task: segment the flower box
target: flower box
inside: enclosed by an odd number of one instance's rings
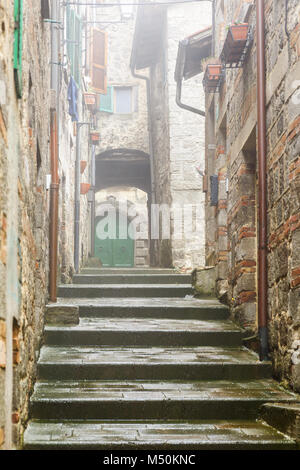
[[[221,54],[221,60],[224,65],[231,67],[236,67],[242,65],[246,50],[248,41],[249,31],[249,27],[248,23],[243,23],[241,24],[235,24],[230,26],[227,34]]]
[[[100,142],[100,132],[97,132],[95,131],[90,133],[90,140],[93,145],[98,145]]]
[[[97,97],[95,93],[84,93],[84,100],[85,104],[88,108],[89,110],[94,111],[94,110],[96,107],[97,101]]]
[[[221,83],[222,75],[222,65],[220,64],[207,64],[205,71],[203,82],[204,88],[207,93],[213,92],[213,93],[218,91]]]
[[[81,183],[81,195],[86,195],[89,191],[91,187],[91,184],[85,183]]]
[[[81,161],[80,164],[80,168],[81,174],[83,174],[87,166],[87,161]]]

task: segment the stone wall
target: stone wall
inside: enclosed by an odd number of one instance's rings
[[[265,1],[266,29],[267,130],[268,221],[269,343],[276,376],[282,380],[287,380],[296,390],[300,390],[299,373],[299,238],[299,141],[299,121],[300,109],[299,90],[300,56],[299,37],[300,9],[297,1],[288,1],[279,1]],[[209,171],[219,175],[219,202],[215,212],[215,240],[207,250],[207,261],[214,250],[220,296],[223,292],[231,305],[233,317],[252,332],[257,330],[257,307],[256,302],[257,280],[256,272],[257,260],[257,153],[256,130],[257,119],[256,108],[256,46],[255,35],[256,15],[254,7],[248,20],[253,29],[255,39],[243,68],[226,71],[226,79],[219,94],[212,98],[207,96],[207,111],[211,113],[216,126],[215,143],[211,135],[207,140],[206,154],[209,154],[208,144],[216,144],[214,164]],[[216,13],[216,57],[218,57],[226,34],[225,25],[237,21],[244,21],[243,16],[247,2],[233,0],[225,3],[217,0]],[[228,196],[222,188],[225,174],[228,179]],[[206,212],[210,211],[208,194]],[[207,233],[212,228],[207,221]],[[230,283],[226,288],[227,277]]]
[[[10,448],[18,443],[27,418],[28,408],[28,399],[34,382],[37,353],[43,325],[43,310],[47,295],[48,249],[48,212],[49,196],[45,188],[46,176],[49,171],[49,47],[50,40],[49,27],[43,23],[39,3],[28,0],[24,5],[22,99],[17,99],[12,68],[14,23],[13,18],[13,2],[7,2],[1,7],[2,29],[0,46],[1,90],[1,138],[0,142],[1,156],[0,164],[1,184],[0,202],[1,222],[1,291],[0,295],[1,357],[0,386],[3,387],[5,375],[5,395],[0,391],[0,445]],[[12,439],[12,425],[14,431]]]
[[[108,36],[108,53],[107,76],[107,85],[117,87],[134,87],[133,106],[133,112],[129,114],[118,114],[115,109],[113,113],[101,112],[99,122],[99,126],[101,133],[101,141],[96,153],[111,149],[125,148],[143,151],[149,154],[149,141],[147,111],[147,100],[146,85],[144,80],[140,80],[133,77],[130,70],[130,58],[135,22],[135,8],[133,9],[131,17],[122,19],[122,23],[114,24],[106,24],[105,21],[117,21],[121,14],[119,7],[106,9],[99,9],[97,18],[104,23],[98,27],[106,31]]]
[[[21,99],[17,97],[14,80],[14,71],[12,65],[14,37],[13,2],[6,1],[0,5],[1,26],[0,47],[0,276],[1,280],[0,293],[0,447],[11,448],[20,446],[28,415],[28,404],[36,376],[36,362],[38,358],[44,320],[44,308],[48,299],[49,251],[49,215],[50,195],[47,175],[51,174],[50,161],[50,109],[56,106],[50,86],[51,38],[50,25],[42,18],[41,3],[34,0],[23,0],[22,93]],[[70,71],[68,64],[60,67],[60,94],[59,169],[60,183],[59,222],[59,272],[58,281],[70,281],[73,271],[74,181],[75,149],[73,127],[68,111],[67,89]],[[88,204],[86,196],[82,196],[81,229],[81,263],[88,256]],[[81,153],[89,159],[88,128],[83,130]],[[91,119],[81,103],[83,97],[79,94],[79,116],[86,121]],[[90,168],[83,177],[82,182],[89,179]]]
[[[152,87],[152,128],[154,143],[155,179],[157,202],[182,207],[189,204],[200,207],[198,213],[194,212],[191,226],[185,228],[193,234],[184,233],[182,238],[178,239],[173,235],[171,242],[163,240],[160,245],[160,263],[165,266],[170,264],[180,269],[190,269],[205,264],[204,196],[202,192],[202,180],[196,168],[204,169],[205,131],[204,133],[205,120],[200,116],[179,108],[176,103],[176,84],[174,76],[179,41],[211,24],[211,2],[205,2],[197,5],[172,6],[163,11],[165,15],[165,29],[162,33],[162,47],[159,61],[152,69],[151,77]],[[198,76],[183,83],[182,102],[200,109],[204,109],[204,93],[202,87],[202,76]],[[172,221],[172,233],[176,220],[176,214]]]

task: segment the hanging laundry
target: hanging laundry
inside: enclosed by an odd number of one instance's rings
[[[72,118],[73,123],[74,122],[79,120],[78,111],[78,106],[77,102],[78,98],[78,91],[76,83],[73,77],[71,76],[68,89],[69,112],[69,113]]]

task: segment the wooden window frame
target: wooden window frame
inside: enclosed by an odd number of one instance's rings
[[[91,77],[92,88],[96,93],[103,94],[107,94],[107,56],[108,40],[108,36],[106,32],[101,30],[98,28],[93,28],[91,34],[91,59],[90,63]],[[94,56],[94,43],[95,45],[94,35],[95,31],[104,35],[104,63],[103,65],[97,64],[93,62]],[[99,70],[103,70],[104,74],[104,88],[102,89],[94,86],[94,78],[93,74],[94,68],[98,69]]]

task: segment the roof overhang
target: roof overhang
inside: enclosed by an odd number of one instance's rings
[[[175,81],[177,82],[182,80],[191,78],[199,74],[203,71],[202,64],[202,60],[210,56],[212,48],[212,27],[209,27],[190,36],[179,42],[178,52],[175,71]]]
[[[150,67],[152,65],[157,62],[157,58],[162,45],[162,34],[165,17],[164,13],[166,8],[165,6],[156,5],[150,4],[152,5],[142,5],[138,6],[135,30],[133,41],[130,63],[131,70],[138,70]]]

